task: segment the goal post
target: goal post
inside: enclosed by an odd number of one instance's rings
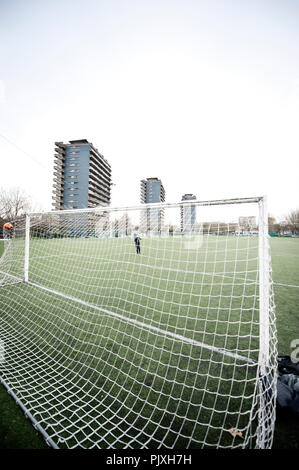
[[[259,202],[259,279],[260,287],[259,285],[260,295],[260,356],[259,361],[261,368],[265,371],[269,362],[269,314],[270,292],[270,269],[269,250],[267,238],[268,236],[268,221],[266,197],[262,197]]]
[[[268,415],[276,411],[269,409],[269,394],[273,393],[276,399],[276,390],[273,390],[273,385],[277,380],[277,372],[276,357],[271,357],[271,340],[276,342],[276,331],[271,335],[271,326],[273,329],[273,322],[271,325],[271,315],[274,311],[273,286],[271,276],[270,249],[268,240],[269,236],[268,231],[268,220],[267,197],[265,196],[259,199],[259,284],[260,338],[259,356],[260,378],[260,396],[259,425],[257,435],[258,448],[266,448],[266,443],[269,438],[269,427],[267,424]],[[274,361],[274,367],[272,361]]]
[[[24,281],[25,239],[25,217],[21,216],[9,223],[4,224],[4,238],[0,242],[0,287],[22,282]],[[10,226],[10,230],[5,230],[6,225]]]
[[[28,282],[29,265],[29,257],[30,237],[30,215],[27,214],[26,216],[25,223],[25,246],[24,265],[24,281],[27,282]]]
[[[0,261],[0,340],[5,350],[5,360],[0,362],[0,379],[53,448],[171,448],[271,448],[274,432],[276,389],[276,341],[275,312],[268,235],[266,197],[253,198],[149,204],[127,207],[103,207],[29,214],[15,222],[15,230]]]

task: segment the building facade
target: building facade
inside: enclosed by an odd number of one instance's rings
[[[141,180],[141,203],[154,203],[165,202],[165,190],[162,183],[160,179],[156,178],[148,178],[145,180]]]
[[[181,207],[181,232],[184,233],[191,233],[195,231],[196,217],[196,207],[195,205],[191,206],[185,205]],[[196,200],[196,196],[192,194],[184,194],[182,197],[182,201],[195,200]]]
[[[100,206],[108,206],[111,201],[111,166],[107,161],[92,144],[85,139],[73,140],[67,144],[60,142],[55,143],[54,165],[53,202],[53,210],[72,209],[79,209]]]
[[[151,204],[165,202],[165,190],[161,180],[155,177],[156,178],[148,178],[144,180],[141,180],[141,186],[140,190],[141,202],[143,204]],[[164,223],[164,209],[158,208],[156,209],[152,208],[150,209],[146,209],[142,215],[141,220],[141,228],[143,232],[155,234],[160,234],[163,229]]]

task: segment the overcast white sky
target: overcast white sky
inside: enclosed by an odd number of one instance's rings
[[[86,138],[106,157],[112,167],[113,182],[112,205],[133,205],[140,202],[139,187],[141,178],[156,176],[162,179],[166,192],[166,202],[180,201],[182,194],[192,192],[200,199],[211,199],[268,195],[269,211],[278,217],[299,206],[298,176],[299,164],[299,0],[28,0],[0,0],[0,187],[20,186],[30,195],[38,209],[51,209],[54,142]]]

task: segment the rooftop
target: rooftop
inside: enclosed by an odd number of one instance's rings
[[[88,140],[86,139],[81,139],[79,140],[70,140],[69,143],[72,144],[89,144]]]

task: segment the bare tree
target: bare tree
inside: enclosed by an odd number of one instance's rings
[[[127,212],[120,218],[121,226],[123,230],[124,231],[126,236],[130,234],[132,230],[132,223],[129,216]]]
[[[299,233],[299,209],[298,209],[291,212],[286,216],[285,221],[286,219],[287,228],[294,234]]]
[[[269,232],[274,233],[276,233],[275,227],[276,223],[276,221],[275,217],[274,217],[270,215],[269,214],[268,221],[268,228]]]
[[[15,220],[16,218],[30,210],[31,206],[31,202],[29,196],[20,188],[11,188],[6,190],[4,189],[0,189],[0,217],[5,220]]]

